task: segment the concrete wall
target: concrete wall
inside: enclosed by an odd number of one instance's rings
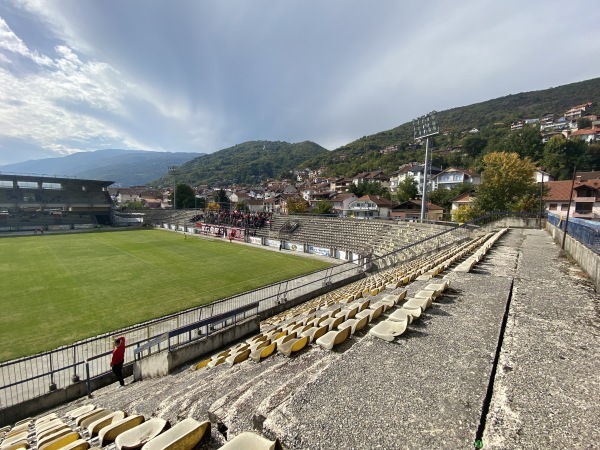
[[[480,227],[487,232],[500,229],[498,228],[527,228],[540,229],[540,222],[538,218],[530,218],[508,217],[504,217],[493,222],[487,225]],[[541,225],[543,226],[546,221],[544,218]]]
[[[58,389],[41,396],[0,410],[0,426],[11,425],[20,420],[29,417],[41,414],[51,409],[87,395],[87,389],[85,380],[73,384],[65,388]],[[90,387],[92,392],[100,388],[111,384],[117,382],[116,377],[111,372],[90,380]],[[123,367],[123,373],[124,377],[130,377],[133,373],[133,364],[128,364]]]
[[[133,371],[134,379],[137,381],[145,379],[166,376],[174,370],[193,360],[197,359],[202,356],[217,350],[252,334],[257,334],[260,330],[260,318],[256,316],[214,333],[204,338],[180,347],[170,352],[166,350],[146,357],[134,363]]]
[[[572,257],[583,270],[584,270],[594,283],[596,292],[600,292],[600,256],[578,241],[567,234],[565,241],[564,251]],[[546,224],[546,229],[550,234],[557,245],[562,246],[563,231],[549,223]]]

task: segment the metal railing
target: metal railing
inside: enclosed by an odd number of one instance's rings
[[[211,324],[232,315],[245,314],[249,311],[253,314],[264,312],[283,302],[315,293],[327,285],[344,281],[364,272],[369,267],[381,269],[399,262],[399,258],[391,258],[390,255],[400,255],[403,251],[425,245],[430,241],[447,234],[454,234],[453,240],[464,238],[467,231],[464,227],[450,228],[376,258],[371,256],[359,264],[348,262],[297,277],[157,319],[92,338],[36,355],[0,363],[0,409],[32,399],[53,390],[66,387],[75,382],[89,369],[89,377],[94,378],[110,373],[109,356],[112,352],[114,338],[124,335],[126,343],[126,361],[132,361],[144,354],[140,351],[135,352],[136,347],[148,351],[168,339],[167,347],[179,346],[198,338],[200,334],[191,332],[202,328],[208,333]]]
[[[583,219],[570,217],[568,221],[567,234],[575,239],[595,252],[600,254],[600,223]],[[551,213],[548,213],[548,222],[554,226],[564,231],[566,222],[566,216],[562,216]]]

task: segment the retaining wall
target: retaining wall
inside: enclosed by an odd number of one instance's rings
[[[596,292],[600,292],[600,256],[586,246],[567,234],[565,240],[565,244],[564,251],[569,254],[594,282]],[[546,229],[550,234],[555,242],[560,246],[562,246],[563,232],[564,231],[547,222],[546,225]]]
[[[135,382],[145,379],[166,376],[174,370],[193,360],[197,359],[202,356],[215,351],[242,338],[253,334],[257,334],[260,330],[260,322],[259,315],[212,334],[204,338],[185,345],[171,351],[165,350],[143,358],[137,361],[133,365],[133,373]]]

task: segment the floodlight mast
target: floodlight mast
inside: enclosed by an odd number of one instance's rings
[[[173,188],[174,186],[173,193],[173,209],[176,209],[176,177],[179,172],[178,173],[179,166],[175,165],[170,165],[172,166],[168,166],[168,170],[169,174],[173,175]]]
[[[427,199],[429,160],[429,137],[440,133],[436,117],[437,111],[432,111],[432,112],[413,120],[414,134],[415,140],[425,138],[426,142],[426,146],[425,161],[423,173],[423,183],[420,221],[422,224],[425,220],[425,216]]]

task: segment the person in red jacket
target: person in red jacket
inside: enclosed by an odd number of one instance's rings
[[[124,363],[125,351],[125,339],[122,335],[114,341],[114,349],[113,349],[111,362],[110,364],[113,372],[116,376],[119,382],[121,387],[125,386],[124,379],[122,373],[122,368]]]

